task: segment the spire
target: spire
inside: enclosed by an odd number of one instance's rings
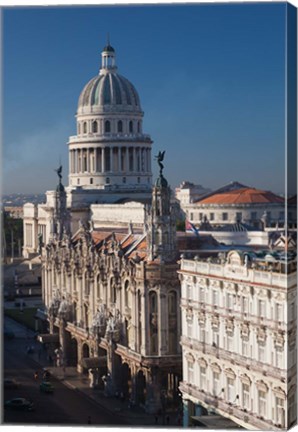
[[[108,70],[115,69],[117,69],[115,59],[115,52],[114,48],[110,45],[110,37],[108,32],[107,37],[107,44],[103,49],[102,54],[101,52],[102,60],[102,67],[100,71],[100,73],[104,73]]]

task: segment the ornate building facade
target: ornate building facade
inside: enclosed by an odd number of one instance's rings
[[[177,259],[175,213],[170,203],[170,190],[165,179],[161,174],[153,188],[152,197],[152,206],[148,207],[146,222],[143,232],[114,232],[102,230],[90,230],[82,226],[72,238],[66,232],[63,237],[52,239],[42,251],[42,264],[43,298],[50,327],[50,334],[41,335],[39,340],[51,344],[58,364],[76,365],[79,371],[89,374],[91,386],[104,385],[107,394],[121,393],[131,399],[132,403],[143,404],[149,412],[157,412],[166,401],[176,403],[178,399],[178,384],[181,379],[181,348],[179,342],[179,336],[181,332],[180,309],[180,285],[177,273],[178,268]]]
[[[193,424],[193,419],[204,412],[219,414],[232,420],[244,428],[272,430],[286,429],[295,424],[297,415],[296,402],[296,331],[297,285],[296,260],[289,255],[286,262],[282,257],[284,250],[274,261],[268,257],[259,258],[250,252],[230,251],[203,258],[182,258],[180,272],[182,287],[181,300],[182,322],[183,378],[180,387],[183,396],[185,425]]]

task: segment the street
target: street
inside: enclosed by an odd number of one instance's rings
[[[14,378],[20,383],[20,387],[16,389],[4,389],[3,401],[17,397],[23,397],[32,401],[36,409],[32,412],[16,411],[5,409],[3,418],[4,424],[50,424],[87,425],[89,416],[93,425],[124,425],[124,421],[111,414],[106,411],[99,405],[75,390],[68,388],[60,381],[51,376],[51,381],[55,389],[53,394],[40,393],[39,386],[42,378],[34,379],[34,373],[37,369],[36,363],[30,357],[26,352],[27,336],[25,333],[18,333],[16,339],[4,341],[4,378]]]

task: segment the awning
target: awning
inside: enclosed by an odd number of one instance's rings
[[[37,336],[37,340],[42,343],[54,343],[59,342],[59,334],[57,333],[53,333],[55,334],[40,334]]]
[[[107,362],[107,357],[105,356],[101,356],[99,357],[87,358],[83,358],[81,361],[81,366],[86,369],[103,367],[106,366]]]

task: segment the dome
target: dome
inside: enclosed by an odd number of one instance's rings
[[[83,89],[80,95],[78,103],[78,114],[85,114],[104,111],[110,113],[114,111],[119,112],[142,113],[138,94],[131,82],[117,72],[117,68],[115,60],[115,49],[109,44],[102,50],[102,66],[99,74],[88,82]]]
[[[107,73],[98,75],[90,80],[85,86],[79,98],[78,107],[78,111],[82,110],[86,111],[86,108],[100,107],[99,108],[109,107],[109,111],[113,107],[117,109],[131,111],[136,111],[141,112],[140,100],[137,92],[133,85],[124,77],[113,71],[108,71]]]

